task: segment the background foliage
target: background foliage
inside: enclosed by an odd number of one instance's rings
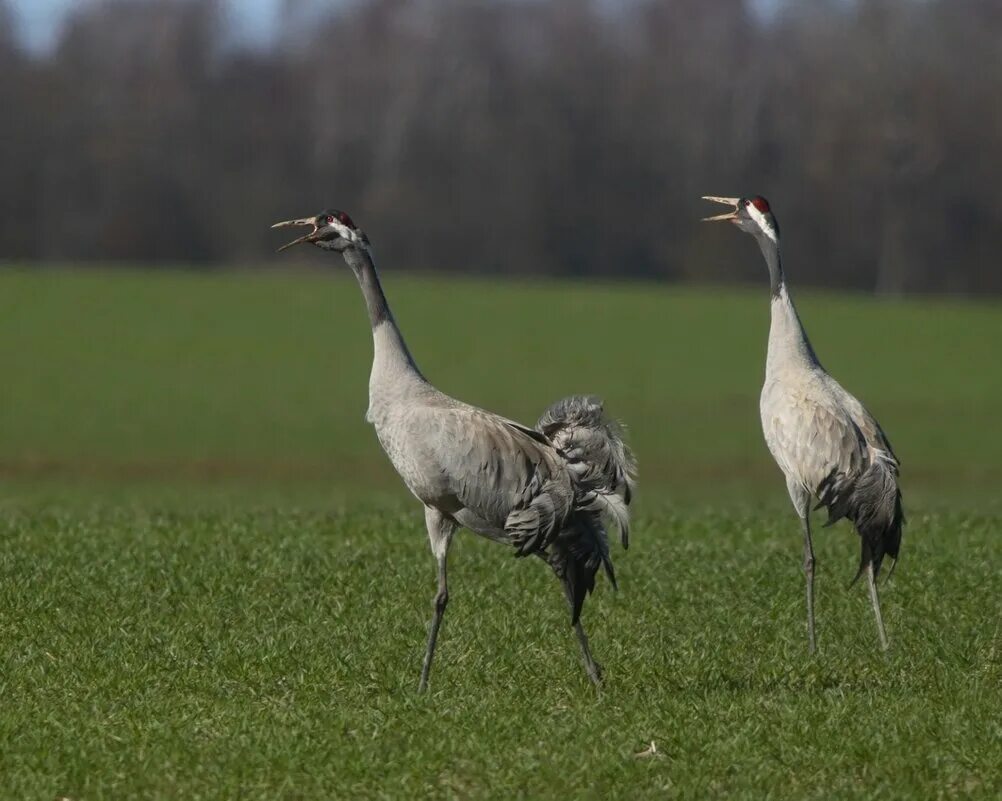
[[[270,253],[267,223],[334,205],[348,209],[372,236],[386,264],[408,269],[745,280],[755,275],[754,258],[728,238],[700,230],[701,194],[765,194],[774,202],[800,282],[884,291],[997,292],[1002,286],[997,256],[1002,250],[1002,12],[996,0],[824,0],[753,5],[743,0],[602,3],[475,0],[379,0],[346,4],[287,2],[272,48],[242,46],[219,0],[95,0],[73,11],[52,54],[28,54],[0,17],[0,257],[47,260],[254,261]]]

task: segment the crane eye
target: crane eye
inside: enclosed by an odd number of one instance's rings
[[[335,219],[333,215],[328,215],[326,219],[327,224],[333,224],[334,220]]]

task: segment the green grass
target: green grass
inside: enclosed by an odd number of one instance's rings
[[[419,514],[405,510],[333,513],[46,513],[4,516],[0,625],[3,656],[0,770],[7,798],[137,798],[860,798],[999,797],[1002,740],[998,603],[1002,590],[997,554],[998,518],[915,517],[906,560],[883,593],[893,651],[881,656],[864,590],[844,591],[856,556],[855,544],[844,530],[820,538],[819,656],[807,659],[797,541],[785,520],[733,512],[644,516],[630,553],[617,554],[623,588],[615,595],[604,585],[585,608],[594,650],[606,668],[607,688],[597,698],[580,667],[557,584],[535,560],[517,562],[491,543],[460,537],[452,558],[452,596],[428,697],[414,693],[434,581]],[[654,740],[659,757],[637,757]]]
[[[358,289],[344,270],[330,274],[36,273],[0,272],[0,474],[13,481],[51,479],[64,488],[77,482],[202,487],[315,487],[319,498],[336,489],[406,496],[364,421],[371,344]],[[386,289],[422,370],[444,391],[529,423],[553,400],[572,392],[599,392],[612,412],[628,423],[643,466],[645,500],[725,499],[732,492],[754,497],[777,488],[777,471],[762,443],[757,408],[768,322],[767,292],[557,284],[508,284],[416,279],[390,274]],[[927,504],[993,498],[1002,479],[1002,427],[996,425],[1002,390],[997,348],[1002,339],[1002,307],[933,301],[902,303],[832,295],[806,295],[799,301],[802,314],[824,363],[882,420],[904,463],[908,498]]]
[[[818,798],[997,798],[1002,791],[1002,678],[1000,664],[1002,409],[1002,307],[941,301],[881,302],[856,297],[804,294],[799,307],[825,364],[880,417],[901,455],[909,521],[901,565],[882,593],[892,651],[880,655],[864,587],[845,588],[859,554],[846,525],[817,534],[819,655],[807,658],[798,529],[758,431],[757,402],[767,327],[766,292],[559,284],[489,284],[388,276],[388,293],[421,366],[443,390],[528,422],[562,393],[597,390],[628,424],[643,470],[633,547],[616,555],[621,592],[603,584],[585,607],[585,621],[608,682],[597,697],[583,674],[557,585],[540,563],[515,560],[501,547],[461,534],[451,555],[451,597],[429,695],[414,694],[435,578],[418,507],[402,489],[364,421],[370,343],[356,286],[339,274],[5,273],[0,280],[0,796],[14,798]],[[658,755],[637,757],[654,740]]]

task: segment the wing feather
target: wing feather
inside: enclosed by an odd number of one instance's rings
[[[868,447],[875,452],[876,457],[891,465],[896,469],[900,464],[888,438],[876,419],[857,398],[847,391],[833,377],[827,376],[832,392],[841,400],[841,404],[862,434]]]
[[[514,422],[474,407],[459,406],[440,416],[439,431],[435,438],[436,458],[446,476],[449,489],[461,506],[494,528],[506,532],[521,556],[543,549],[552,541],[565,521],[575,499],[569,474],[545,435]]]

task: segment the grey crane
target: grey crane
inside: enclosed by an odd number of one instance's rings
[[[600,566],[616,587],[604,520],[611,519],[618,528],[624,549],[629,543],[629,504],[633,488],[634,461],[616,423],[605,416],[601,402],[591,397],[571,396],[548,407],[534,429],[453,399],[431,385],[417,367],[386,301],[373,261],[369,240],[345,212],[331,209],[314,216],[277,223],[272,227],[305,226],[312,230],[278,250],[305,242],[341,254],[361,287],[370,320],[374,347],[366,418],[374,427],[380,444],[408,488],[424,506],[427,531],[439,576],[418,691],[426,690],[437,639],[448,601],[447,556],[455,532],[462,526],[482,536],[513,547],[516,556],[536,555],[547,562],[562,582],[587,675],[598,686],[602,669],[592,657],[580,617],[585,596],[593,589]]]
[[[809,651],[816,652],[813,591],[815,564],[809,515],[812,496],[818,500],[815,509],[826,507],[828,515],[826,526],[846,517],[853,523],[861,540],[861,560],[853,583],[865,573],[881,646],[885,650],[888,644],[875,581],[885,554],[897,561],[904,520],[898,478],[899,463],[889,441],[874,417],[822,367],[811,345],[787,289],[780,256],[779,226],[765,197],[736,198],[705,196],[705,200],[730,205],[733,210],[704,221],[729,221],[756,238],[768,267],[771,289],[771,319],[764,384],[760,399],[761,424],[767,445],[786,478],[788,491],[802,526]]]

